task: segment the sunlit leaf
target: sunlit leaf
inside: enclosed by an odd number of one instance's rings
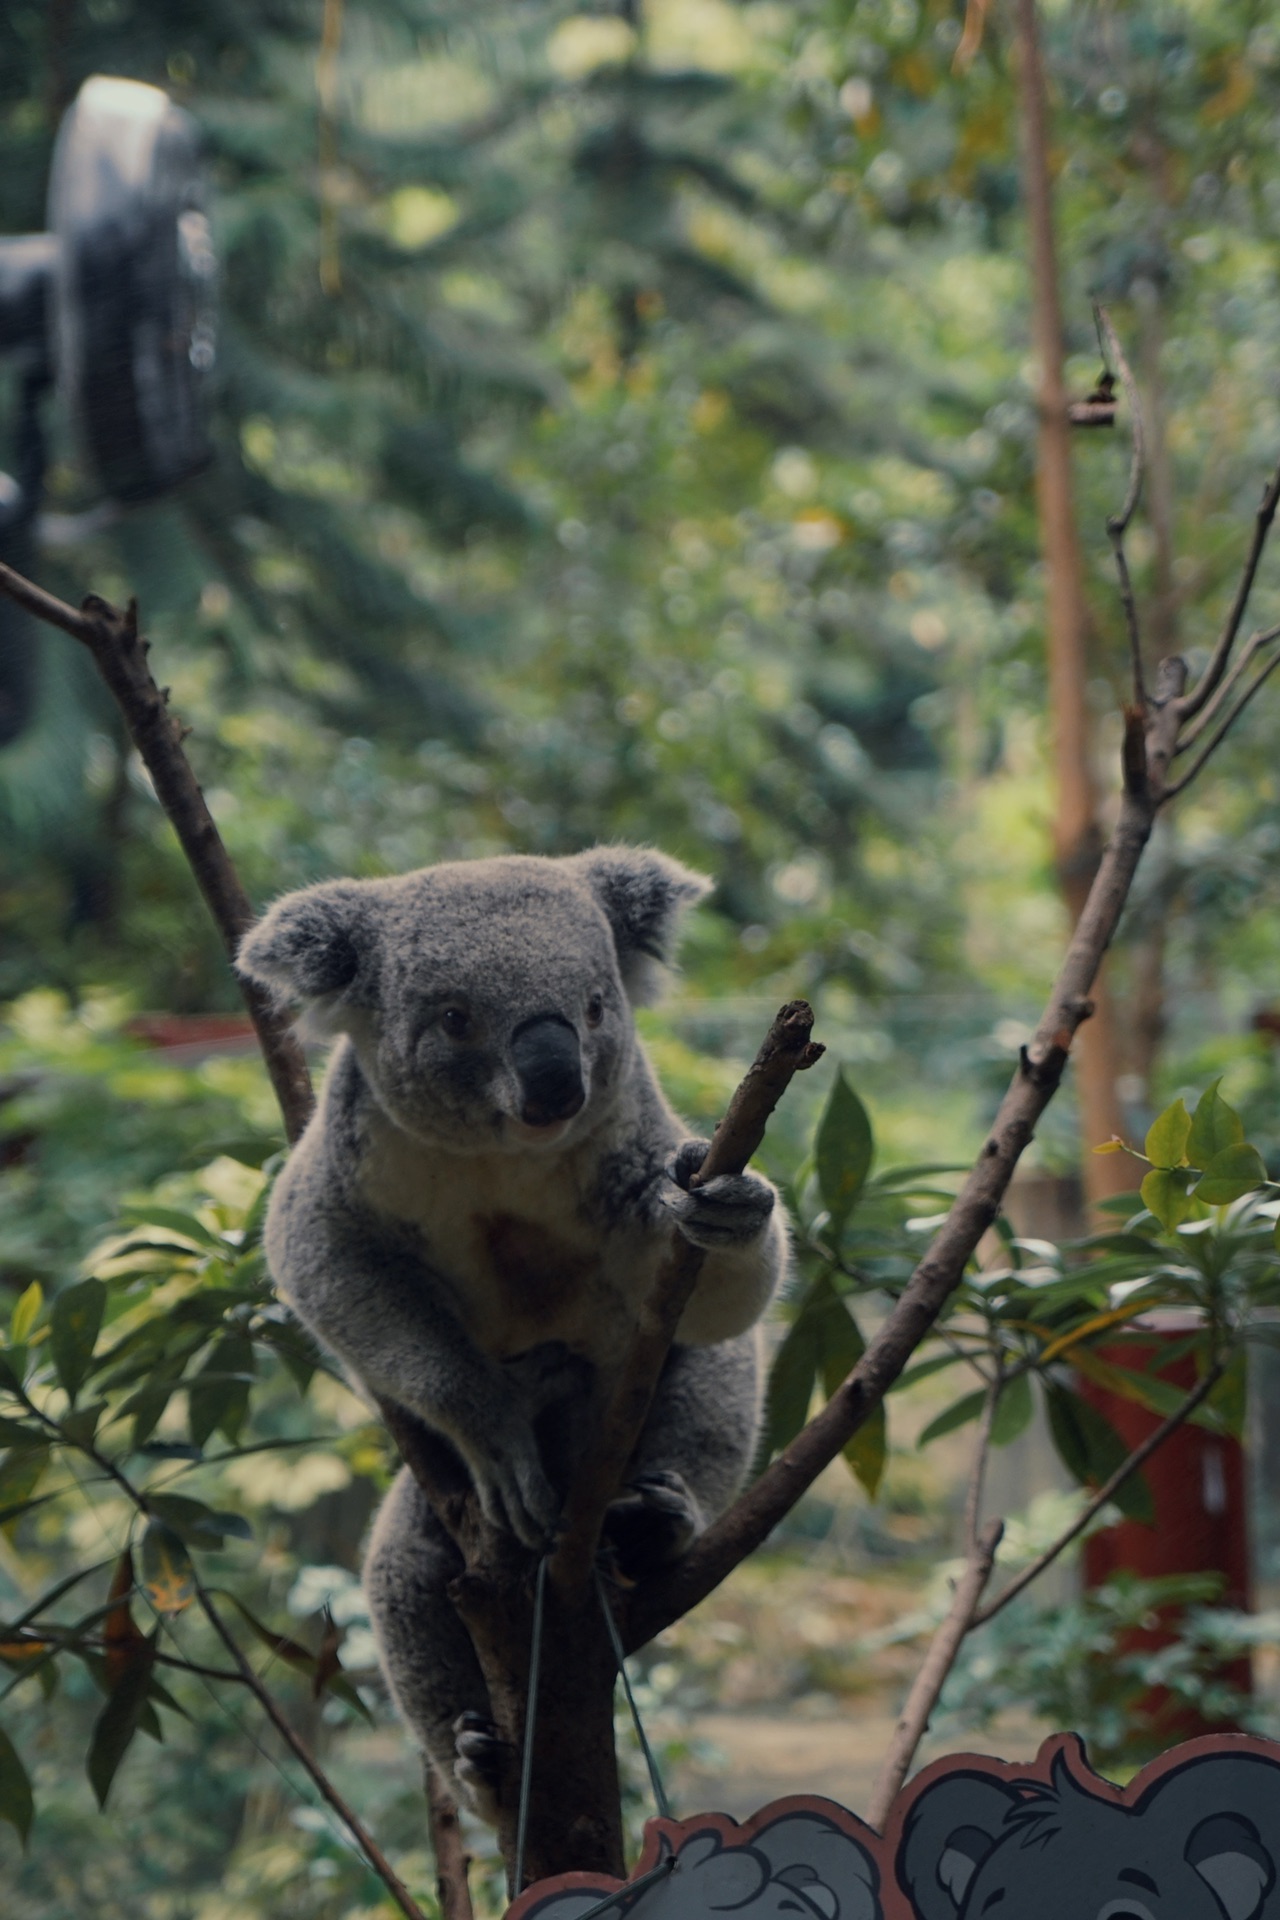
[[[1194,1166],[1205,1170],[1217,1155],[1243,1142],[1245,1137],[1243,1120],[1219,1095],[1220,1079],[1214,1082],[1201,1096],[1194,1113],[1186,1145],[1187,1159]]]
[[[158,1612],[168,1615],[181,1612],[193,1602],[196,1593],[195,1572],[188,1550],[182,1539],[164,1521],[152,1519],[147,1525],[141,1543],[141,1583],[149,1600]]]
[[[152,1635],[145,1638],[110,1693],[94,1727],[85,1769],[100,1807],[104,1806],[114,1777],[146,1710],[159,1628],[158,1624]]]
[[[107,1290],[101,1279],[89,1278],[56,1295],[51,1312],[50,1329],[50,1346],[60,1383],[73,1402],[87,1374],[102,1322]]]
[[[1229,1204],[1267,1181],[1266,1168],[1256,1148],[1249,1144],[1241,1142],[1226,1147],[1210,1160],[1194,1190],[1194,1198],[1210,1205]]]
[[[1173,1231],[1178,1225],[1197,1216],[1196,1202],[1188,1192],[1189,1176],[1182,1171],[1157,1167],[1148,1172],[1141,1183],[1141,1196],[1144,1203],[1167,1231]]]
[[[26,1342],[39,1316],[44,1300],[43,1289],[39,1281],[32,1281],[19,1297],[13,1308],[10,1321],[10,1340],[16,1346]]]
[[[25,1845],[34,1815],[34,1801],[30,1779],[18,1754],[4,1730],[0,1727],[0,1819],[14,1826]]]
[[[1145,1144],[1146,1156],[1155,1168],[1175,1168],[1186,1164],[1186,1149],[1191,1127],[1191,1116],[1180,1096],[1156,1118],[1147,1134]]]
[[[815,1160],[819,1189],[837,1234],[856,1204],[872,1164],[874,1142],[870,1120],[865,1108],[842,1070],[838,1072],[818,1128],[815,1149]]]

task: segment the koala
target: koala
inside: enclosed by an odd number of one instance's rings
[[[754,1451],[760,1405],[759,1325],[787,1261],[783,1212],[769,1183],[749,1173],[688,1188],[705,1152],[665,1101],[635,1030],[633,1008],[651,997],[683,913],[711,884],[659,852],[610,846],[563,858],[511,856],[437,865],[396,878],[316,884],[278,900],[244,939],[236,961],[242,975],[305,1007],[311,1032],[338,1037],[315,1114],[276,1184],[265,1227],[266,1257],[279,1293],[364,1392],[415,1415],[470,1481],[487,1518],[536,1550],[549,1544],[585,1438],[594,1388],[622,1359],[675,1229],[707,1253],[607,1530],[623,1574],[635,1580],[680,1555],[738,1491]],[[446,1592],[461,1558],[416,1482],[402,1470],[376,1518],[363,1577],[390,1692],[422,1748],[471,1809],[490,1819],[501,1755],[479,1666]]]
[[[1280,1751],[1273,1757],[1241,1742],[1241,1751],[1193,1752],[1142,1789],[1132,1804],[1118,1803],[1076,1776],[1063,1749],[1054,1756],[1049,1782],[1004,1781],[977,1770],[949,1770],[924,1787],[908,1814],[898,1855],[898,1878],[920,1920],[972,1920],[989,1915],[1010,1919],[1033,1911],[1043,1920],[1275,1920],[1280,1911],[1276,1861],[1280,1858]]]

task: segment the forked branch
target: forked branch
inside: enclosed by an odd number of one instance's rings
[[[1266,486],[1256,513],[1251,541],[1238,586],[1222,630],[1208,664],[1198,683],[1180,702],[1180,716],[1184,721],[1197,715],[1216,690],[1229,664],[1232,651],[1250,599],[1257,571],[1280,501],[1280,464]]]

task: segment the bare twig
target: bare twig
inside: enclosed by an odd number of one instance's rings
[[[1161,805],[1170,802],[1191,785],[1209,759],[1280,662],[1280,652],[1277,652],[1259,671],[1251,682],[1235,701],[1193,762],[1178,781],[1167,787],[1161,797]]]
[[[639,1314],[630,1349],[608,1391],[596,1444],[588,1449],[585,1466],[571,1490],[566,1508],[563,1535],[551,1564],[551,1578],[566,1592],[581,1588],[590,1575],[606,1506],[617,1492],[643,1426],[680,1317],[694,1289],[705,1255],[677,1233],[669,1256]],[[695,1188],[722,1174],[741,1172],[764,1138],[767,1121],[794,1074],[813,1066],[825,1050],[811,1040],[813,1012],[806,1002],[796,1001],[783,1005],[717,1127],[700,1170],[689,1183]]]
[[[1252,635],[1211,698],[1195,720],[1181,732],[1175,752],[1175,759],[1188,751],[1206,732],[1259,651],[1280,637],[1280,626],[1273,626]]]
[[[457,1807],[429,1761],[425,1768],[425,1785],[437,1878],[437,1892],[442,1920],[473,1920],[473,1910],[468,1881],[470,1858],[465,1849]]]
[[[1280,500],[1280,464],[1266,486],[1256,513],[1252,538],[1233,602],[1209,663],[1195,688],[1179,700],[1179,711],[1184,720],[1196,715],[1215,691],[1225,671],[1249,601],[1257,570]]]
[[[975,1440],[973,1463],[967,1491],[964,1520],[965,1553],[971,1557],[978,1546],[981,1502],[994,1421],[1004,1383],[1003,1355],[996,1351],[994,1371],[989,1380]]]
[[[1124,544],[1125,536],[1140,497],[1145,467],[1145,444],[1141,402],[1133,374],[1106,309],[1095,303],[1094,312],[1100,333],[1105,340],[1109,355],[1119,371],[1129,405],[1132,439],[1132,455],[1127,493],[1120,511],[1108,519],[1107,531],[1114,553],[1129,642],[1132,676],[1133,703],[1140,711],[1145,709],[1146,695],[1137,609]]]
[[[872,1826],[882,1832],[892,1804],[904,1781],[965,1636],[971,1628],[1003,1534],[1003,1520],[990,1520],[970,1549],[962,1575],[956,1585],[951,1607],[937,1630],[908,1695],[872,1793],[867,1818]]]
[[[424,1914],[369,1833],[310,1752],[252,1666],[228,1628],[210,1594],[193,1570],[197,1599],[207,1620],[233,1660],[243,1681],[326,1802],[343,1823],[407,1920],[427,1920]]]
[[[255,915],[183,749],[184,730],[167,708],[167,691],[158,688],[147,664],[148,643],[138,634],[136,602],[123,613],[96,596],[88,596],[79,612],[0,563],[0,590],[37,618],[63,630],[87,648],[120,709],[130,737],[150,775],[159,802],[170,821],[231,959]],[[289,1142],[297,1140],[314,1105],[306,1059],[287,1018],[269,995],[242,979],[239,983],[282,1113]]]
[[[1184,1424],[1211,1392],[1225,1370],[1226,1360],[1220,1360],[1212,1366],[1172,1413],[1117,1467],[1060,1537],[1032,1561],[983,1609],[975,1614],[972,1624],[976,1628],[992,1619],[1044,1572],[1089,1525],[1133,1474],[1139,1471],[1171,1434]]]

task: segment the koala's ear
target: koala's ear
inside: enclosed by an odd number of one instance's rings
[[[312,1002],[350,993],[370,965],[376,944],[366,882],[336,881],[304,888],[277,901],[241,941],[236,960],[237,971],[282,998]]]
[[[1007,1817],[1019,1802],[1015,1791],[988,1776],[957,1771],[944,1774],[920,1794],[909,1814],[898,1856],[898,1876],[921,1920],[957,1920],[977,1870],[996,1846]]]
[[[633,1001],[647,999],[656,985],[654,962],[669,962],[674,954],[678,923],[683,912],[711,892],[715,883],[656,850],[621,846],[601,846],[571,857],[564,863],[591,888],[612,926],[624,985]]]
[[[1203,1820],[1191,1834],[1183,1856],[1215,1894],[1229,1920],[1253,1920],[1275,1880],[1275,1869],[1254,1825],[1241,1815],[1223,1812]]]
[[[1280,1847],[1280,1765],[1271,1749],[1249,1747],[1242,1739],[1234,1749],[1194,1755],[1162,1777],[1142,1801],[1143,1818],[1154,1840],[1182,1857],[1212,1890],[1228,1920],[1251,1920],[1272,1908],[1268,1898],[1276,1884]]]

